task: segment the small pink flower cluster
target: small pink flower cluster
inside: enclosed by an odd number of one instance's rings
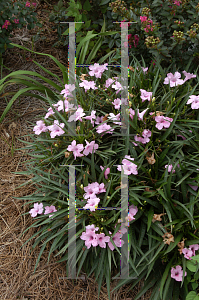
[[[19,19],[14,19],[14,22],[17,24],[19,24]]]
[[[3,28],[7,29],[9,24],[10,26],[11,24],[9,20],[6,20],[2,26],[2,28]]]
[[[127,42],[124,42],[124,47],[127,48],[128,44],[129,44],[129,46],[131,49],[131,44],[130,44],[128,43],[131,42],[132,43],[134,44],[134,47],[137,47],[139,42],[139,36],[138,35],[134,35],[134,37],[132,37],[132,34],[130,34],[126,36],[126,39],[128,39],[129,42]]]
[[[188,249],[187,248],[183,248],[182,250],[182,254],[183,252],[185,258],[189,260],[191,260],[191,257],[194,256],[195,256],[195,251],[198,250],[199,250],[199,245],[197,244],[192,244],[194,245],[190,245]],[[177,265],[176,268],[171,268],[171,278],[175,279],[177,281],[182,281],[183,273],[182,267],[179,265]],[[187,272],[186,271],[184,276],[187,276]]]
[[[97,78],[101,78],[102,74],[105,70],[109,70],[108,69],[107,67],[108,63],[104,63],[106,64],[100,66],[99,63],[95,63],[94,65],[90,66],[89,67],[90,71],[91,70],[89,73],[90,76],[95,76]]]
[[[173,3],[175,5],[180,6],[181,2],[181,1],[174,0]]]
[[[174,171],[173,168],[172,164],[168,165],[165,165],[165,168],[169,167],[168,168],[168,169],[169,174],[172,170],[172,173],[175,173],[175,169]]]
[[[61,129],[65,126],[64,123],[60,123],[60,125],[58,120],[54,120],[54,124],[49,126],[46,126],[44,122],[45,121],[40,120],[35,123],[38,125],[34,126],[33,131],[35,131],[35,134],[39,135],[39,134],[43,132],[47,132],[49,130],[51,131],[50,135],[52,139],[53,138],[56,136],[59,136],[65,133],[63,129]]]
[[[186,81],[192,78],[195,78],[196,76],[196,75],[189,73],[188,73],[185,71],[181,72],[184,74],[185,78],[184,80],[180,79],[181,78],[181,74],[179,72],[175,72],[174,76],[172,73],[168,73],[167,76],[164,81],[164,84],[169,84],[170,82],[170,87],[172,87],[184,84]]]
[[[39,203],[34,203],[34,208],[29,211],[29,213],[30,213],[32,217],[36,217],[38,213],[39,214],[42,214],[43,212],[43,205],[42,203],[38,204]],[[52,206],[47,206],[46,205],[44,214],[47,214],[52,213],[57,211],[55,207],[56,206],[50,205]],[[49,215],[49,217],[51,217],[54,215]]]
[[[82,208],[86,209],[90,209],[90,211],[95,211],[95,207],[96,209],[101,199],[95,196],[100,193],[106,192],[106,190],[104,184],[104,183],[99,184],[98,182],[94,182],[85,187],[84,186],[84,191],[87,192],[83,195],[84,199],[87,199],[87,204]]]
[[[138,113],[138,120],[144,121],[143,120],[144,115],[149,108],[146,108],[145,110],[140,113],[139,110],[140,109],[137,109]],[[135,115],[135,110],[134,110],[130,108],[129,110],[129,114],[132,120],[133,120],[133,116]]]
[[[85,155],[87,156],[89,154],[93,152],[96,153],[94,152],[98,149],[99,145],[94,142],[96,141],[92,141],[89,143],[86,139],[87,146],[86,144],[85,149],[83,144],[77,144],[76,146],[76,142],[74,139],[71,144],[72,145],[69,145],[67,149],[68,151],[72,151],[75,159],[78,157],[81,157]],[[80,153],[84,148],[83,154],[81,153]]]
[[[121,171],[122,166],[123,168],[125,176],[126,175],[130,175],[132,174],[137,175],[138,173],[137,169],[137,165],[131,162],[131,161],[135,161],[134,160],[134,158],[132,158],[128,155],[125,155],[125,157],[122,161],[123,166],[119,165],[117,168],[117,170]],[[132,160],[130,161],[128,160]]]
[[[86,226],[86,232],[83,232],[81,236],[79,237],[83,240],[85,240],[85,244],[88,250],[91,246],[95,247],[99,245],[102,248],[106,248],[106,243],[108,243],[109,248],[113,251],[115,248],[111,241],[110,240],[110,236],[105,236],[105,234],[104,233],[96,234],[95,232],[99,230],[99,227],[95,227],[95,225],[94,224]],[[123,226],[128,226],[127,222],[121,224],[122,229],[117,232],[116,233],[112,238],[114,242],[117,247],[122,247],[124,243],[125,242],[121,239],[123,234],[127,232],[127,229]],[[126,216],[126,221],[131,221],[135,219],[134,217],[137,212],[138,212],[138,208],[136,206],[132,205],[129,208],[129,213],[127,217]],[[109,234],[112,234],[111,230],[110,232],[109,230]]]
[[[27,7],[30,7],[32,5],[28,2],[27,1],[25,6]]]
[[[147,16],[140,16],[141,23],[143,23],[144,29],[144,31],[148,33],[150,29],[150,31],[153,31],[153,26],[152,28],[153,22],[152,20],[147,18]]]
[[[198,250],[199,250],[199,245],[197,244],[192,244],[194,245],[190,245],[189,248],[184,248],[182,249],[182,253],[183,253],[185,258],[189,260],[191,260],[191,257],[194,256],[195,256],[195,251]]]
[[[142,143],[143,144],[145,144],[149,142],[150,141],[149,137],[151,137],[151,131],[149,129],[145,129],[142,133],[142,137],[138,136],[137,134],[135,137],[135,141],[138,141]],[[136,146],[138,145],[136,143],[132,143]]]

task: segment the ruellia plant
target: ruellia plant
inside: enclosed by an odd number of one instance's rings
[[[13,47],[10,43],[9,37],[12,37],[11,32],[16,28],[21,28],[27,25],[27,29],[31,30],[32,29],[37,25],[37,26],[42,27],[41,23],[37,21],[36,14],[34,11],[37,5],[37,3],[33,2],[31,2],[7,0],[8,1],[1,1],[0,4],[0,53],[1,53],[5,52],[7,48],[11,48]]]
[[[136,0],[132,2],[128,10],[125,1],[116,0],[116,1],[109,3],[109,5],[112,11],[112,18],[120,21],[123,20],[132,22],[136,20],[137,24],[129,25],[129,41],[132,46],[129,51],[130,58],[133,53],[138,58],[142,55],[147,62],[151,56],[158,57],[168,66],[172,61],[178,68],[182,68],[191,60],[198,61],[198,54],[199,50],[198,46],[199,36],[199,26],[197,23],[199,11],[199,4],[197,0],[193,1],[179,0],[180,1],[171,0],[161,1],[163,0],[148,1],[142,0],[138,2]],[[195,69],[189,69],[193,71]]]
[[[95,63],[86,68],[86,72],[76,76],[75,84],[61,84],[59,93],[49,93],[46,89],[46,99],[50,105],[45,115],[39,116],[36,124],[31,124],[32,134],[28,134],[32,141],[24,147],[32,158],[26,162],[27,171],[14,173],[18,174],[33,175],[31,181],[38,189],[31,195],[20,198],[30,205],[26,214],[30,214],[33,220],[31,227],[39,227],[38,231],[27,241],[34,238],[33,248],[39,245],[41,250],[36,263],[35,270],[48,243],[50,247],[48,259],[56,252],[55,256],[62,255],[58,262],[67,261],[74,255],[74,251],[68,251],[75,238],[69,239],[68,232],[71,222],[69,213],[69,196],[70,190],[69,179],[69,166],[75,166],[75,197],[74,201],[76,209],[76,255],[77,278],[82,270],[89,276],[93,273],[98,284],[98,298],[102,283],[106,280],[108,294],[110,300],[110,283],[113,276],[120,276],[120,258],[121,248],[124,244],[124,235],[128,233],[129,245],[129,276],[134,278],[121,279],[116,288],[126,283],[132,283],[132,288],[144,277],[145,285],[134,300],[139,299],[150,287],[154,286],[151,299],[185,299],[190,292],[197,294],[197,285],[193,286],[192,271],[196,285],[198,279],[196,275],[198,268],[197,256],[199,248],[198,224],[199,220],[198,186],[199,180],[199,134],[198,130],[199,116],[199,104],[198,77],[186,68],[182,73],[162,68],[158,62],[147,66],[134,58],[129,66],[128,98],[121,98],[120,93],[124,87],[120,82],[120,73],[107,65]],[[121,219],[121,194],[123,188],[128,189],[129,204],[125,219]],[[124,120],[121,116],[121,106],[125,103],[128,116],[129,135],[121,136],[121,127],[124,127]],[[121,183],[121,174],[129,179],[126,187]],[[116,208],[111,210],[102,210],[106,207]]]

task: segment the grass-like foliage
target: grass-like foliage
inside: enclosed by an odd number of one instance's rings
[[[82,269],[89,275],[93,273],[99,285],[98,294],[105,279],[110,299],[110,282],[112,277],[120,274],[120,254],[124,236],[129,234],[129,276],[137,279],[122,279],[116,288],[126,283],[132,282],[132,288],[143,278],[145,278],[145,286],[135,299],[139,299],[150,287],[154,286],[151,299],[185,299],[189,292],[197,291],[198,269],[197,254],[199,240],[198,231],[199,214],[198,193],[199,171],[199,134],[198,130],[199,116],[198,76],[188,73],[188,66],[183,74],[177,73],[173,74],[170,69],[163,70],[159,64],[146,66],[135,59],[131,61],[128,80],[129,98],[127,107],[129,134],[125,136],[121,135],[121,127],[124,121],[120,116],[122,102],[118,93],[122,88],[119,82],[119,72],[105,66],[90,66],[85,73],[76,77],[76,85],[62,84],[57,94],[46,89],[45,97],[49,104],[49,109],[44,116],[39,116],[36,124],[31,124],[33,131],[31,138],[33,142],[23,142],[28,145],[22,149],[30,149],[29,155],[33,158],[26,162],[27,171],[15,174],[33,174],[32,183],[37,185],[37,191],[31,195],[17,199],[29,200],[31,207],[30,214],[35,219],[31,227],[39,227],[38,233],[31,237],[35,239],[33,248],[40,244],[41,248],[35,268],[38,264],[41,256],[48,243],[50,243],[49,258],[56,251],[66,263],[73,257],[75,251],[68,251],[75,238],[69,239],[68,230],[74,219],[68,215],[70,202],[69,165],[76,165],[75,169],[76,191],[72,201],[76,206],[76,254],[77,277]],[[129,208],[125,220],[120,220],[121,194],[123,188],[128,189],[129,199]],[[121,175],[128,177],[128,187],[121,185]],[[78,107],[72,104],[74,88]],[[99,210],[103,207],[113,207],[119,210]],[[73,130],[72,121],[76,122]],[[194,273],[194,279],[190,276]]]

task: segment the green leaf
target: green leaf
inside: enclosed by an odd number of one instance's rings
[[[152,205],[148,213],[148,218],[147,229],[147,233],[149,231],[151,224],[153,218],[154,212],[153,206]]]
[[[83,9],[89,11],[91,10],[91,6],[89,2],[89,0],[86,0],[86,1],[83,6]]]
[[[192,261],[188,260],[187,263],[187,265],[186,265],[188,269],[192,272],[196,272],[197,268],[197,262],[195,262],[191,260]]]
[[[162,299],[163,289],[164,285],[169,272],[172,264],[175,257],[173,256],[169,263],[167,265],[164,272],[161,280],[160,289],[160,296]]]
[[[106,4],[110,2],[110,0],[102,0],[100,4],[99,5],[101,6]]]
[[[197,295],[195,291],[191,291],[191,293],[190,291],[186,297],[186,300],[199,300],[199,297]]]

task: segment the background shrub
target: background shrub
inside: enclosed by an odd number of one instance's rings
[[[7,48],[11,48],[14,47],[10,45],[10,42],[9,37],[12,37],[11,32],[16,28],[21,28],[27,25],[27,29],[31,30],[32,29],[33,29],[35,25],[42,27],[42,24],[41,24],[37,21],[36,14],[34,11],[36,7],[37,4],[33,2],[31,4],[28,0],[27,2],[21,1],[8,0],[6,1],[1,1],[0,4],[0,53],[4,53]]]

